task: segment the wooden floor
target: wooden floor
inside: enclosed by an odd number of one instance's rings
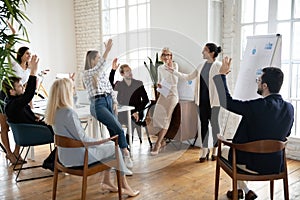
[[[178,200],[210,200],[214,199],[215,162],[211,161],[203,163],[196,162],[199,157],[200,149],[196,147],[190,148],[188,145],[176,143],[168,144],[166,148],[157,156],[149,156],[149,146],[146,140],[140,145],[136,139],[133,145],[134,172],[133,176],[127,177],[130,184],[133,188],[140,190],[140,195],[130,199],[141,200],[163,200],[167,199]],[[9,163],[6,161],[4,152],[0,152],[0,199],[19,199],[23,200],[40,199],[46,200],[51,199],[52,187],[52,178],[43,179],[16,183],[15,180],[16,175]],[[81,191],[81,178],[60,173],[59,177],[57,199],[80,199]],[[290,199],[295,200],[300,199],[300,161],[289,160],[288,162]],[[117,193],[101,193],[99,185],[101,174],[97,174],[88,179],[88,186],[87,199],[117,199]],[[249,182],[250,188],[256,192],[259,200],[265,200],[269,199],[269,182]],[[225,194],[228,189],[231,189],[231,182],[227,175],[222,172],[221,175],[219,199],[223,200],[227,199]],[[28,165],[38,164],[48,155],[49,151],[48,146],[35,148],[35,161],[28,160]],[[275,181],[275,199],[279,200],[283,199],[283,192],[282,181]],[[21,178],[27,177],[33,175],[52,174],[46,170],[40,169],[33,169],[31,174],[28,170],[21,174]]]

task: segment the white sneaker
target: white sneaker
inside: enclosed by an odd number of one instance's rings
[[[133,166],[133,162],[130,156],[124,156],[124,160],[125,164],[127,167],[128,168],[130,168],[130,170]]]
[[[132,171],[128,169],[126,172],[123,173],[127,176],[132,176],[133,174],[133,172]]]

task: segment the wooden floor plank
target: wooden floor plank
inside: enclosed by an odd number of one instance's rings
[[[186,199],[193,200],[205,200],[214,199],[215,161],[209,161],[202,163],[198,162],[200,149],[196,147],[191,148],[187,145],[182,145],[179,150],[174,145],[170,144],[157,156],[149,156],[149,145],[146,139],[141,145],[136,138],[133,144],[134,176],[128,176],[128,181],[133,188],[140,190],[140,195],[130,199],[141,200],[159,200],[163,199],[180,200]],[[22,200],[37,199],[51,199],[52,189],[52,178],[43,179],[17,183],[14,181],[16,175],[12,168],[5,158],[5,154],[1,151],[0,160],[0,199],[18,199]],[[81,193],[81,178],[60,173],[58,183],[57,200],[75,200],[80,199]],[[295,200],[300,198],[300,161],[288,160],[289,184],[290,199]],[[88,186],[87,199],[102,199],[104,200],[117,199],[117,193],[101,193],[100,188],[101,173],[88,178]],[[250,188],[258,194],[260,200],[265,200],[269,199],[269,182],[249,182]],[[221,170],[221,176],[219,192],[219,200],[226,200],[226,191],[231,189],[231,179]],[[35,148],[35,161],[28,161],[29,165],[38,164],[49,154],[49,146]],[[275,181],[275,199],[283,199],[283,190],[282,181]],[[35,170],[26,171],[20,175],[29,176],[36,174],[49,173],[47,170]]]

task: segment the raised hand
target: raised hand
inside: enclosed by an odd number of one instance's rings
[[[16,32],[13,26],[12,26],[8,20],[6,22],[10,29],[11,29],[12,33],[13,34],[17,33]]]
[[[118,59],[116,58],[115,57],[112,63],[112,68],[113,70],[117,70],[117,69],[120,65],[121,64],[117,63]]]
[[[69,77],[74,83],[75,79],[75,72],[71,73],[69,73]]]
[[[219,71],[220,74],[227,75],[230,71],[231,60],[233,59],[229,58],[226,56],[227,57],[223,58],[222,63],[222,65]]]
[[[109,39],[105,44],[104,42],[105,47],[105,51],[103,55],[103,59],[104,57],[105,61],[107,57],[109,52],[110,52],[110,51],[112,47],[112,43],[113,45],[112,40],[113,39]]]
[[[35,76],[37,72],[38,68],[39,57],[38,59],[37,55],[33,55],[31,58],[29,65],[30,67],[30,71],[31,69],[30,75],[34,75]]]

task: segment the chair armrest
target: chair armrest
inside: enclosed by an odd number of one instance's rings
[[[233,141],[228,141],[228,140],[223,137],[225,136],[220,135],[219,133],[217,136],[219,141],[225,145],[228,146],[232,147],[233,146],[235,145],[231,142]]]
[[[103,144],[109,141],[114,141],[116,143],[118,140],[118,135],[114,135],[116,136],[113,136],[109,138],[93,142],[84,142],[84,145],[87,147],[99,145]]]

